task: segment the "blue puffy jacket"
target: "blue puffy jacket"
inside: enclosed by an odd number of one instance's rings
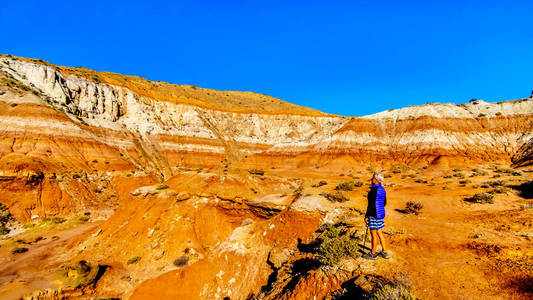
[[[368,200],[367,212],[365,216],[367,217],[371,216],[377,218],[385,218],[386,192],[382,185],[379,183],[371,186],[367,196]]]

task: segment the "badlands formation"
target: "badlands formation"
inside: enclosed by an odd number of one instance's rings
[[[533,98],[490,103],[475,99],[466,104],[431,104],[395,109],[363,117],[347,117],[328,114],[251,92],[222,91],[150,81],[142,78],[86,69],[56,66],[40,60],[1,55],[0,64],[0,200],[5,218],[0,246],[0,299],[106,299],[362,299],[378,295],[388,289],[403,289],[418,298],[460,299],[521,298],[533,297],[533,191]],[[324,234],[337,229],[357,243],[358,253],[365,251],[363,217],[369,178],[375,170],[385,174],[388,195],[386,229],[392,255],[389,260],[365,261],[357,255],[342,256],[336,264],[324,264]],[[406,201],[423,205],[415,214],[406,210]],[[491,201],[477,201],[475,195],[482,195]]]

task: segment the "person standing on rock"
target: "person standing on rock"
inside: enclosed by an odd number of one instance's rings
[[[383,233],[385,213],[386,197],[386,192],[382,184],[384,178],[383,174],[375,173],[371,179],[371,185],[367,197],[368,201],[367,210],[365,216],[365,220],[366,226],[370,229],[372,245],[371,251],[363,255],[363,258],[367,259],[376,260],[378,256],[385,258],[389,258],[389,255],[386,250],[386,242]],[[378,238],[382,248],[381,252],[377,252]]]

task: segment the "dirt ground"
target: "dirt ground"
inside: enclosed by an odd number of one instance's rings
[[[533,299],[533,201],[528,194],[521,194],[517,187],[522,183],[533,179],[533,173],[524,171],[520,177],[488,171],[486,175],[469,176],[474,173],[467,168],[462,171],[423,170],[404,170],[397,174],[386,172],[385,187],[387,191],[386,222],[385,232],[388,240],[391,258],[374,261],[358,260],[360,269],[365,273],[408,282],[413,287],[415,296],[422,299]],[[16,299],[32,290],[57,287],[52,271],[61,263],[70,260],[64,255],[69,240],[96,226],[99,221],[41,230],[28,231],[4,240],[0,245],[0,299]],[[366,193],[371,172],[366,170],[355,171],[350,174],[338,174],[322,172],[318,170],[267,170],[265,177],[301,179],[305,194],[317,195],[322,191],[332,191],[338,183],[345,181],[361,181],[365,185],[343,192],[351,201],[341,204],[362,211],[366,209]],[[494,187],[483,187],[483,183],[504,180],[509,188],[502,193],[495,193],[494,203],[479,204],[463,201],[476,193],[492,191]],[[22,246],[29,248],[27,252],[13,255],[10,250],[17,245],[16,240],[33,240],[37,234],[45,238],[34,244]],[[420,202],[423,206],[419,214],[405,213],[405,204],[409,201]],[[320,180],[328,181],[326,186],[311,187]],[[361,235],[364,231],[362,215],[361,224],[357,229]],[[464,173],[466,178],[459,178],[455,173]]]

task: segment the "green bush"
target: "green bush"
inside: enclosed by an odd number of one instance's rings
[[[381,283],[377,284],[375,288],[372,290],[368,299],[371,300],[416,300],[416,297],[412,293],[411,289],[406,285],[397,281],[393,281],[395,282]]]
[[[475,195],[469,198],[465,198],[464,200],[468,202],[484,204],[485,203],[490,203],[490,204],[494,203],[494,196],[491,194],[483,192],[479,192],[481,193],[476,193]]]
[[[350,191],[352,191],[354,187],[354,182],[348,181],[341,183],[335,187],[335,190]]]
[[[321,192],[320,195],[324,197],[328,200],[334,202],[346,202],[350,200],[348,197],[344,196],[344,195],[342,192],[338,191],[334,194],[333,194],[326,192]]]
[[[328,226],[319,239],[319,244],[317,254],[317,260],[324,265],[334,266],[338,265],[341,260],[346,257],[350,257],[355,258],[359,257],[359,247],[357,239],[352,239],[345,231],[333,226]]]

